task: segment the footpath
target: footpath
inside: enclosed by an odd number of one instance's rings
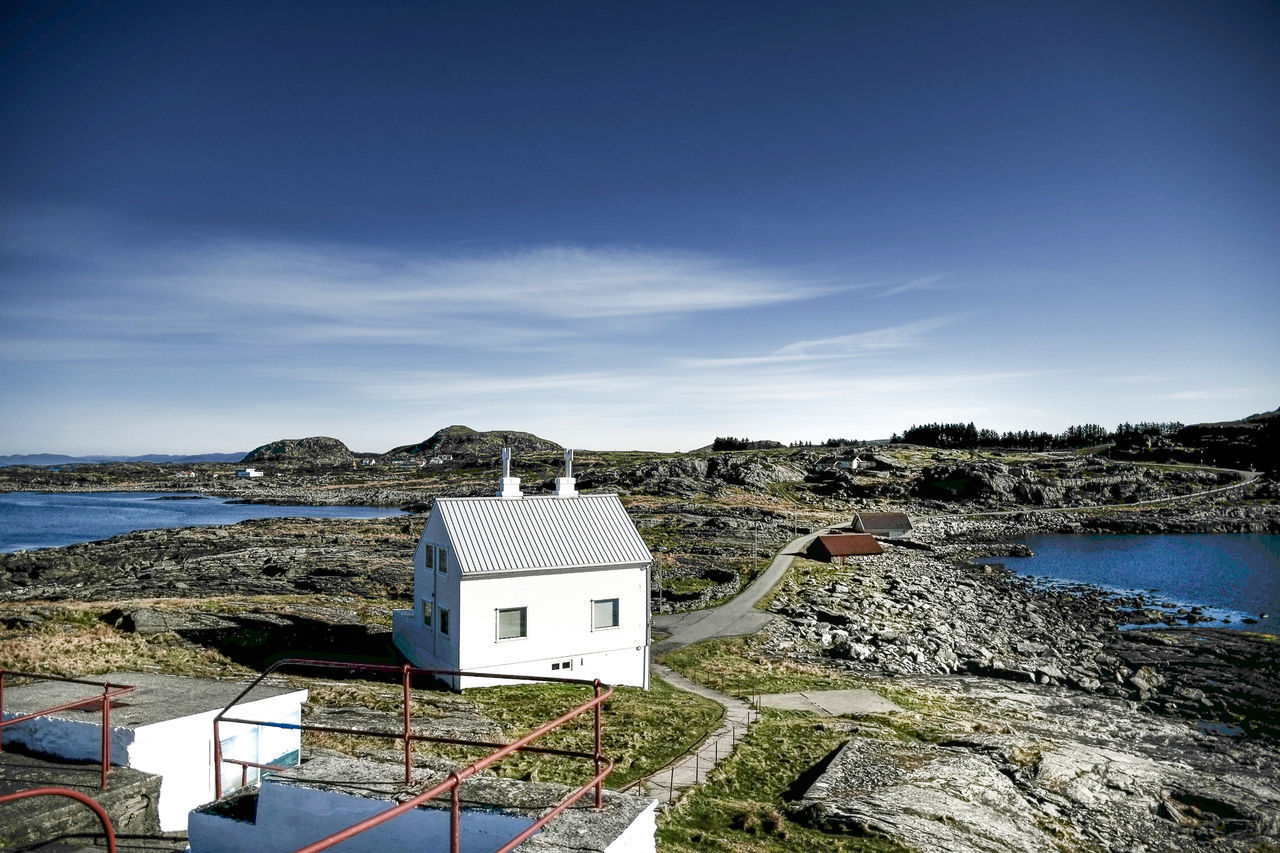
[[[698,611],[656,615],[653,623],[656,628],[669,633],[668,637],[653,646],[653,653],[660,655],[710,638],[749,635],[758,632],[772,621],[773,615],[755,609],[755,605],[772,589],[790,567],[796,556],[804,554],[816,536],[828,531],[824,529],[792,540],[779,551],[767,569],[737,596],[720,606]],[[720,726],[685,756],[651,775],[628,786],[669,805],[675,802],[690,788],[703,783],[718,764],[729,757],[759,715],[759,710],[739,699],[695,683],[665,666],[654,663],[653,668],[656,675],[677,688],[719,703],[726,710]]]
[[[665,666],[656,663],[653,668],[656,674],[674,687],[720,703],[726,710],[720,726],[691,752],[656,773],[637,781],[628,787],[668,805],[678,801],[686,790],[706,781],[711,771],[723,760],[729,757],[739,742],[745,737],[750,726],[759,716],[759,712],[743,701],[695,683]]]

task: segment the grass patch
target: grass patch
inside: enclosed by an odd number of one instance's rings
[[[715,585],[715,581],[710,578],[682,576],[664,578],[662,587],[664,591],[678,595],[696,595]]]
[[[678,807],[659,818],[658,849],[664,853],[701,853],[705,851],[743,851],[813,853],[881,853],[906,850],[892,841],[879,838],[827,834],[789,820],[783,795],[793,782],[846,740],[849,734],[840,727],[805,716],[767,710],[730,758],[720,764],[705,785],[691,792]]]
[[[766,656],[757,649],[749,638],[732,637],[709,640],[668,653],[660,661],[695,682],[734,696],[749,697],[755,694],[783,693],[810,690],[855,688],[865,686],[865,682],[844,675],[836,671],[788,659]]]
[[[168,633],[148,636],[123,633],[96,621],[86,627],[73,622],[48,621],[34,630],[0,632],[0,668],[47,673],[66,676],[87,676],[119,671],[159,672],[176,675],[214,678],[249,677],[254,673],[212,649],[196,646]]]
[[[655,678],[649,691],[619,686],[605,707],[603,750],[616,764],[607,786],[616,789],[660,769],[692,748],[719,724],[724,711],[717,703],[680,691]],[[413,697],[413,715],[417,719],[476,713],[497,725],[507,740],[513,740],[592,697],[590,687],[559,684],[527,684],[473,689],[461,694],[416,690]],[[331,707],[363,707],[389,714],[390,731],[399,726],[400,685],[365,681],[307,681],[298,683],[311,689],[311,703]],[[580,784],[595,772],[587,760],[521,753],[499,762],[493,769],[501,776]],[[593,715],[586,714],[538,740],[535,745],[591,753],[593,742]],[[420,755],[433,754],[466,764],[490,750],[424,743],[414,748]],[[386,750],[394,747],[393,741],[329,736],[315,743],[353,754],[370,747]]]

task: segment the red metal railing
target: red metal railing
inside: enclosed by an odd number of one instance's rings
[[[75,790],[59,787],[44,787],[7,794],[0,795],[0,804],[36,796],[50,795],[67,797],[82,803],[91,808],[100,820],[106,837],[108,853],[116,853],[116,838],[109,816],[100,804],[86,795]]]
[[[491,748],[495,751],[467,766],[450,774],[445,780],[380,813],[301,848],[293,853],[317,853],[410,811],[446,792],[450,793],[450,852],[459,853],[461,834],[460,787],[463,781],[519,751],[592,760],[595,772],[592,778],[567,796],[495,853],[508,853],[594,789],[594,808],[603,809],[602,784],[614,767],[602,752],[603,731],[602,706],[615,690],[597,680],[474,672],[306,659],[284,659],[270,666],[214,718],[215,790],[222,795],[221,771],[223,762],[241,766],[241,783],[246,785],[248,769],[283,770],[288,768],[222,757],[219,727],[222,722],[295,730],[401,739],[404,743],[405,784],[412,783],[412,744],[418,741]],[[414,676],[459,676],[575,684],[593,687],[593,699],[578,705],[509,744],[415,734],[411,730],[410,686]],[[379,674],[400,674],[403,689],[402,732],[380,732],[338,727],[233,718],[225,715],[269,675],[285,667],[332,669]],[[535,740],[589,711],[594,712],[594,751],[590,753],[531,745]]]
[[[38,673],[24,672],[0,669],[0,752],[3,748],[3,728],[61,711],[85,708],[96,706],[100,708],[101,718],[101,789],[107,789],[111,752],[110,705],[112,700],[134,690],[134,686],[114,684]],[[102,688],[102,695],[65,703],[7,720],[3,719],[5,682],[7,675],[38,680],[87,685]]]

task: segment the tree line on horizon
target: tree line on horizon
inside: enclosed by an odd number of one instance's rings
[[[994,430],[977,428],[973,422],[965,423],[935,423],[911,426],[900,435],[896,433],[889,440],[894,443],[907,443],[940,448],[961,448],[1004,447],[1037,450],[1082,448],[1112,442],[1119,444],[1131,444],[1174,435],[1185,426],[1180,422],[1159,422],[1121,423],[1113,430],[1091,423],[1070,426],[1061,433],[1027,430],[998,432]]]
[[[1121,423],[1113,430],[1091,423],[1070,426],[1061,433],[1029,430],[1002,431],[976,427],[973,423],[934,423],[912,426],[901,434],[893,433],[889,443],[906,443],[932,447],[966,449],[1003,447],[1033,450],[1072,449],[1110,443],[1121,445],[1148,444],[1155,439],[1173,436],[1185,427],[1181,422],[1157,422]],[[737,451],[782,448],[780,441],[754,440],[743,437],[724,436],[715,438],[711,446],[712,451]],[[809,441],[794,441],[786,446],[792,448],[821,447],[829,448],[849,446],[865,443],[851,438],[829,438],[820,443]]]

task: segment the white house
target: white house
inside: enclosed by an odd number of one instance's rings
[[[393,636],[397,647],[415,666],[512,674],[599,679],[607,683],[647,687],[649,674],[649,572],[651,556],[616,494],[578,494],[573,484],[571,451],[566,452],[566,476],[556,479],[555,493],[547,496],[525,496],[509,469],[510,450],[504,449],[501,488],[494,498],[438,498],[434,504],[415,554],[415,609],[394,611]],[[506,679],[454,678],[457,689],[510,682]]]
[[[260,470],[250,467],[243,469],[237,470],[236,476],[242,478],[256,478],[264,476],[264,472]]]

